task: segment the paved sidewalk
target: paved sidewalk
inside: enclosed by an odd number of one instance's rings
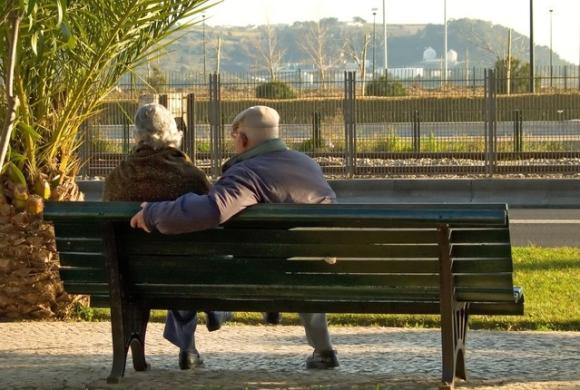
[[[122,385],[108,387],[127,389],[166,389],[183,388],[206,389],[307,389],[434,389],[438,387],[441,367],[439,330],[366,327],[331,327],[341,364],[340,369],[324,371],[304,370],[304,360],[309,352],[301,326],[244,326],[230,325],[217,332],[209,333],[200,325],[198,335],[198,346],[205,360],[205,367],[181,372],[177,367],[177,351],[161,337],[163,324],[152,323],[148,330],[147,354],[153,370],[137,374],[129,363]],[[23,323],[0,323],[0,389],[22,388],[31,389],[61,389],[108,388],[105,381],[111,366],[111,348],[110,323],[27,322]],[[469,381],[458,383],[458,389],[580,389],[580,332],[514,332],[470,331],[468,336],[467,366]]]

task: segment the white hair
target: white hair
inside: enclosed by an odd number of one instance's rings
[[[279,123],[280,117],[278,113],[275,109],[265,106],[253,106],[243,111],[236,116],[232,123],[232,129],[240,128],[243,124],[244,132],[249,140],[255,143],[260,143],[272,139],[279,138]]]
[[[164,106],[154,103],[144,105],[138,109],[135,115],[135,125],[134,138],[136,144],[147,145],[155,149],[159,149],[165,147],[170,147],[179,148],[183,137],[183,132],[178,130],[176,122],[172,115]]]

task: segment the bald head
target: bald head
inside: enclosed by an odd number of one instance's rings
[[[280,118],[278,112],[272,108],[265,106],[253,106],[239,113],[234,119],[232,125],[232,130],[245,134],[249,141],[254,146],[270,139],[279,138],[279,122]]]

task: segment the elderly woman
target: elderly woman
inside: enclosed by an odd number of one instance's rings
[[[191,192],[199,194],[206,194],[209,190],[210,185],[204,173],[192,164],[188,157],[178,149],[181,144],[183,133],[177,129],[176,123],[169,111],[159,104],[148,104],[139,108],[135,116],[134,148],[127,160],[123,162],[106,178],[103,199],[109,201],[121,200],[126,201],[156,201],[173,200],[186,193]]]
[[[158,201],[173,200],[186,193],[207,194],[210,186],[205,174],[191,163],[189,158],[179,149],[183,134],[177,127],[174,118],[166,108],[158,104],[147,104],[138,109],[135,116],[134,148],[128,159],[115,168],[106,179],[103,197],[104,201]],[[179,368],[186,369],[204,364],[196,348],[194,335],[197,323],[197,311],[169,311],[163,336],[180,349],[179,358]],[[210,331],[219,329],[222,322],[232,315],[227,312],[207,312],[207,326]]]

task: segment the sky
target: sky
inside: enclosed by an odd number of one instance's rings
[[[327,17],[335,17],[343,21],[349,21],[356,16],[361,17],[369,22],[373,20],[372,9],[377,8],[376,23],[382,24],[383,0],[260,0],[224,0],[219,4],[205,12],[208,25],[249,25],[269,23],[274,24],[282,23],[290,24],[296,21],[317,20]],[[580,60],[580,0],[534,0],[534,37],[536,45],[550,46],[550,9],[552,9],[552,38],[554,51],[567,61],[578,64]],[[475,18],[510,27],[529,37],[529,0],[447,0],[447,19]],[[406,24],[422,23],[444,24],[444,0],[385,0],[386,6],[387,24]]]

